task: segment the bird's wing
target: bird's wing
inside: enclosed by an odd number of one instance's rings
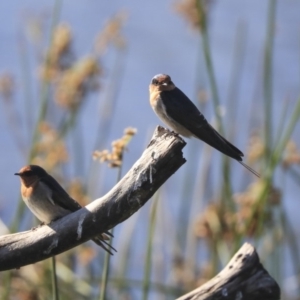
[[[52,196],[52,200],[51,202],[64,208],[72,212],[79,210],[81,208],[80,204],[70,197],[68,194],[61,186],[52,176],[48,175],[47,177],[43,177],[41,180],[44,184],[50,187],[52,193],[51,198]]]
[[[161,99],[165,107],[167,114],[173,118],[177,122],[186,128],[195,136],[221,152],[239,161],[243,160],[242,159],[243,153],[218,133],[207,121],[204,116],[197,108],[191,100],[179,89],[175,88],[174,90],[161,93]]]

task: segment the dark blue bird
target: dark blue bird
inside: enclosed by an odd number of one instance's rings
[[[161,118],[163,122],[177,133],[185,137],[189,137],[193,136],[203,141],[228,156],[236,160],[251,172],[259,177],[259,174],[242,161],[243,153],[218,133],[207,121],[204,116],[187,96],[179,89],[173,83],[170,76],[163,74],[159,74],[154,76],[149,87],[150,95],[150,104],[157,115]]]

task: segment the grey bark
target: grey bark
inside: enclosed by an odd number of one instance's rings
[[[39,227],[34,230],[7,235],[0,237],[0,271],[17,268],[40,261],[63,252],[91,239],[92,238],[124,221],[137,211],[148,201],[161,185],[185,163],[182,153],[182,149],[186,143],[177,135],[161,127],[157,127],[150,143],[140,158],[114,188],[104,196],[95,200],[85,207],[50,224]]]
[[[260,262],[259,257],[254,247],[248,243],[245,243],[233,257],[224,269],[217,275],[206,283],[194,290],[180,297],[176,300],[253,300],[275,300],[280,299],[280,289],[277,283],[264,268]]]

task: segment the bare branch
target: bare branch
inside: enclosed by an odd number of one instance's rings
[[[264,268],[260,262],[259,257],[255,249],[252,245],[245,243],[220,273],[203,285],[177,299],[178,300],[241,300],[250,300],[254,299],[259,300],[276,300],[280,299],[280,288],[276,282]]]
[[[0,237],[0,271],[16,268],[40,261],[63,252],[80,244],[113,227],[127,219],[144,205],[164,182],[185,163],[182,153],[182,149],[186,143],[177,135],[161,127],[157,127],[150,143],[140,158],[114,188],[104,196],[94,201],[80,210],[66,216],[48,225],[42,226],[34,230],[7,235]]]

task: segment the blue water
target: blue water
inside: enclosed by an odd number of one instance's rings
[[[174,1],[146,1],[142,3],[128,0],[120,1],[75,1],[65,0],[59,18],[71,26],[74,37],[74,48],[78,57],[89,53],[95,37],[109,18],[121,10],[129,14],[123,32],[127,45],[122,66],[123,75],[120,89],[117,95],[117,104],[110,133],[104,145],[110,147],[110,141],[121,136],[124,128],[130,126],[138,128],[138,134],[134,139],[126,156],[124,171],[128,170],[141,154],[157,124],[161,124],[150,108],[148,101],[148,86],[151,79],[155,74],[164,73],[171,75],[173,80],[190,98],[195,99],[196,87],[199,82],[203,85],[208,84],[201,54],[199,37],[174,10]],[[231,108],[226,106],[229,90],[228,86],[234,58],[233,54],[238,28],[242,29],[245,53],[237,96],[239,104],[235,143],[241,150],[246,150],[249,131],[261,130],[263,110],[262,86],[263,54],[266,31],[266,21],[268,1],[252,0],[243,1],[229,0],[213,2],[210,15],[210,32],[213,60],[220,98],[225,113],[224,120],[228,126],[233,126],[226,117]],[[30,70],[29,75],[31,82],[35,81],[37,70],[35,48],[28,34],[28,20],[41,15],[48,31],[53,6],[52,2],[43,0],[37,1],[1,1],[0,6],[0,72],[9,71],[14,75],[17,92],[15,94],[16,110],[19,115],[24,108],[24,85],[20,65],[20,54],[23,49],[20,45],[21,37],[26,40],[26,46],[29,54]],[[299,95],[300,79],[300,50],[299,46],[300,18],[300,1],[292,0],[278,0],[274,60],[274,110],[273,115],[274,127],[278,126],[280,114],[288,99],[293,104]],[[0,167],[2,179],[0,183],[0,218],[8,225],[14,215],[19,195],[19,180],[12,175],[26,163],[26,150],[21,154],[17,147],[7,123],[5,105],[0,103],[1,116],[0,121]],[[106,95],[105,90],[99,95],[95,95],[87,102],[80,117],[83,135],[82,143],[86,156],[81,171],[71,168],[65,171],[70,176],[85,176],[90,163],[90,154],[93,150],[102,99]],[[299,187],[288,176],[285,180],[285,206],[288,216],[293,220],[298,217],[299,205],[297,198]],[[166,183],[166,189],[172,199],[171,215],[175,215],[180,201],[177,191],[173,188],[183,180],[185,166]],[[109,80],[117,53],[112,49],[103,59],[104,71],[103,87]],[[106,179],[101,186],[101,193],[107,192],[114,183],[115,175],[113,171],[106,171]],[[31,134],[26,129],[26,119],[17,118],[20,131],[29,143]],[[214,115],[211,101],[207,104],[206,115],[209,120],[213,120]],[[185,155],[189,153],[190,147],[199,147],[199,151],[203,148],[193,140],[185,149]],[[244,172],[234,163],[237,181]],[[299,147],[299,125],[294,135],[296,142]],[[32,84],[32,96],[36,99],[37,87]],[[34,100],[31,109],[37,115],[37,104]],[[276,179],[279,186],[283,179],[279,175]],[[237,189],[241,189],[242,181],[238,182]],[[218,176],[218,170],[214,170],[213,175]],[[214,152],[217,161],[221,157]],[[247,128],[250,120],[252,127]],[[43,36],[44,43],[48,36]],[[186,164],[194,164],[191,160]]]

